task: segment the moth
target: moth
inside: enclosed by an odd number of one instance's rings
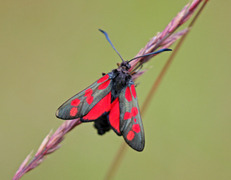
[[[113,129],[116,134],[123,137],[127,144],[135,150],[138,151],[143,151],[145,144],[145,139],[144,130],[142,122],[135,88],[135,84],[132,79],[132,74],[129,70],[131,67],[130,62],[135,59],[142,57],[160,53],[164,51],[169,51],[172,49],[162,49],[158,51],[134,58],[128,61],[125,61],[116,49],[109,38],[108,34],[104,30],[99,29],[105,36],[108,41],[119,56],[123,62],[118,65],[118,68],[113,70],[107,74],[103,73],[103,77],[100,78],[95,82],[85,89],[75,95],[69,99],[63,104],[59,107],[56,113],[57,117],[64,120],[70,120],[78,118],[83,122],[94,122],[94,126],[97,130],[99,135],[103,135],[103,134],[111,129]]]

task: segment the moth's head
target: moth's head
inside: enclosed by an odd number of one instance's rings
[[[131,68],[131,64],[130,66],[129,61],[123,61],[120,65],[121,68],[127,71]]]

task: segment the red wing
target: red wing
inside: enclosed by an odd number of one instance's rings
[[[89,121],[94,120],[101,116],[104,112],[109,112],[111,105],[111,92],[112,84],[111,80],[110,73],[108,73],[97,81],[84,90],[80,92],[68,100],[62,105],[59,107],[56,113],[56,116],[61,119],[69,120],[78,118],[82,118],[84,122],[85,121]]]
[[[116,133],[117,135],[121,135],[120,128],[120,110],[119,103],[119,99],[118,97],[112,102],[111,107],[111,109],[108,117],[109,121],[110,124],[112,128]]]
[[[122,90],[119,97],[120,115],[120,131],[128,145],[132,147],[134,149],[138,151],[142,151],[144,148],[145,142],[144,131],[140,113],[134,84],[133,81],[132,83],[126,87]]]

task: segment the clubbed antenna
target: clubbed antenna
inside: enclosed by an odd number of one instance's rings
[[[166,49],[163,49],[150,53],[140,56],[138,56],[128,61],[131,62],[133,60],[134,60],[138,58],[147,56],[156,54],[166,51],[172,51],[172,49],[164,48]]]
[[[103,33],[108,41],[116,52],[119,56],[124,63],[124,60],[120,54],[116,49],[109,38],[108,34],[104,31],[100,29],[98,30]]]

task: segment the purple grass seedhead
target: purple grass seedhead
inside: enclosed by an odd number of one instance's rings
[[[191,4],[187,4],[167,26],[161,33],[157,33],[157,35],[150,40],[143,49],[141,49],[137,55],[134,57],[140,56],[156,51],[157,49],[168,48],[178,39],[188,31],[188,29],[183,30],[177,33],[174,33],[177,29],[180,26],[188,20],[201,2],[203,1],[201,0],[194,0]],[[156,55],[151,55],[141,58],[139,58],[131,62],[131,67],[130,71],[134,71],[135,70],[140,66],[145,63],[153,57]]]
[[[20,166],[18,170],[13,178],[13,180],[17,180],[21,178],[23,175],[36,167],[45,159],[48,154],[52,153],[58,149],[60,148],[60,144],[64,138],[65,134],[66,134],[70,131],[75,127],[81,123],[80,119],[76,119],[69,121],[65,121],[54,133],[52,136],[52,131],[45,137],[39,148],[34,157],[31,161],[32,162],[28,163],[31,158],[31,155],[32,153],[29,154]]]

